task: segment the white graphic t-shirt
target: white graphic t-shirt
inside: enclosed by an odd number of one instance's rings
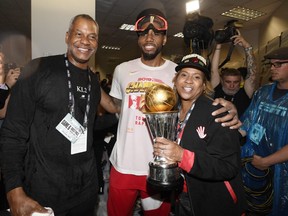
[[[115,68],[110,95],[118,99],[122,100],[122,111],[119,120],[117,135],[117,139],[111,155],[110,160],[115,169],[120,172],[125,174],[144,175],[148,174],[149,167],[148,163],[153,160],[153,153],[152,140],[150,136],[144,120],[145,116],[140,110],[144,103],[145,89],[156,83],[164,83],[172,87],[173,85],[172,80],[175,75],[175,70],[176,64],[168,60],[166,60],[164,64],[159,67],[150,67],[143,64],[139,58],[120,64]]]

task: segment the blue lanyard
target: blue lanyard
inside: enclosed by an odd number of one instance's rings
[[[69,68],[69,63],[66,52],[64,55],[65,60],[65,64],[67,73],[69,94],[69,109],[70,113],[74,118],[75,116],[75,101],[74,96],[72,90],[71,74]],[[91,78],[89,72],[89,67],[88,70],[88,81],[89,79],[87,94],[87,101],[85,113],[83,122],[83,126],[86,130],[88,123],[88,115],[90,108],[90,102],[91,82]]]

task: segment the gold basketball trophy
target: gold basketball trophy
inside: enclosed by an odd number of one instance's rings
[[[163,137],[170,140],[175,141],[176,137],[177,126],[178,110],[172,110],[176,103],[176,97],[175,93],[172,88],[166,85],[162,84],[155,84],[146,90],[145,97],[145,104],[147,109],[144,113],[146,117],[146,123],[150,134],[153,140],[157,137]],[[180,169],[177,163],[169,161],[164,157],[159,156],[155,156],[153,161],[149,162],[149,172],[147,182],[154,188],[162,190],[170,190],[180,186],[183,180],[180,174]]]

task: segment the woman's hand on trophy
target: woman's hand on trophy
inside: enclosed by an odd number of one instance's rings
[[[162,137],[158,137],[154,139],[153,151],[155,152],[153,152],[155,156],[165,157],[168,160],[172,162],[178,162],[182,160],[182,157],[184,149],[175,142],[172,141]]]

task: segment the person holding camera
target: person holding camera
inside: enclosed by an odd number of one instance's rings
[[[0,109],[2,109],[4,107],[7,96],[8,98],[9,93],[9,89],[7,85],[5,83],[5,73],[4,66],[5,68],[4,63],[4,55],[1,51],[0,53]]]
[[[0,129],[1,127],[3,122],[6,114],[7,106],[8,103],[10,98],[10,91],[17,81],[20,74],[20,68],[8,68],[9,64],[5,64],[5,58],[4,54],[0,51]],[[1,168],[0,166],[0,210],[4,210],[8,208],[8,203],[5,195],[4,184],[2,179]]]
[[[255,92],[256,88],[257,69],[256,66],[255,57],[253,53],[253,48],[244,38],[237,29],[238,34],[234,35],[230,38],[230,42],[232,42],[234,46],[237,45],[243,48],[245,53],[246,59],[247,74],[246,74],[243,88],[241,88],[242,76],[241,72],[237,69],[229,68],[224,68],[219,74],[219,63],[222,45],[222,43],[217,43],[212,60],[211,69],[211,83],[214,90],[214,98],[223,98],[230,101],[234,103],[237,109],[239,117],[243,114],[249,105],[254,92]]]
[[[5,93],[3,94],[5,95],[3,98],[3,106],[0,106],[1,107],[3,107],[0,110],[0,128],[4,119],[6,115],[7,107],[10,97],[11,90],[12,88],[16,83],[21,72],[19,67],[16,68],[12,69],[9,69],[8,73],[5,76],[5,82],[3,85],[7,86],[6,87],[4,90],[2,89]],[[4,99],[5,97],[5,101]]]
[[[15,85],[16,81],[17,81],[20,74],[20,68],[16,68],[18,67],[15,65],[12,66],[14,67],[9,67],[9,64],[5,64],[5,57],[3,53],[1,51],[0,53],[0,120],[4,118],[6,114],[6,110],[9,99],[10,92],[11,88]],[[1,127],[1,123],[2,123],[1,121],[0,125]]]

